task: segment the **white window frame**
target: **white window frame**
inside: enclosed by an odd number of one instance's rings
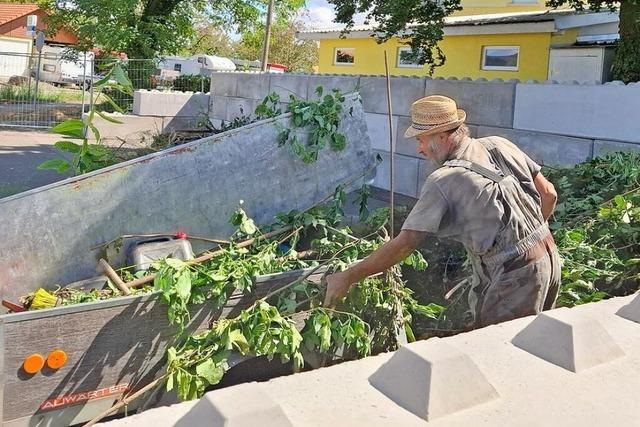
[[[55,72],[56,70],[56,66],[52,64],[43,64],[42,69],[43,72]],[[48,68],[50,69],[47,69]]]
[[[536,0],[511,0],[511,4],[516,5],[530,5],[536,4],[540,3]]]
[[[423,65],[417,64],[418,63],[406,64],[401,64],[400,59],[401,61],[401,52],[406,51],[411,51],[411,48],[406,46],[402,46],[397,48],[396,55],[397,59],[396,60],[396,67],[399,68],[406,68],[419,69],[423,68]]]
[[[356,48],[348,47],[336,47],[335,49],[334,47],[333,64],[335,66],[354,66],[355,62],[355,54]],[[337,56],[338,50],[347,50],[345,49],[349,49],[353,50],[353,55],[354,61],[350,63],[340,62],[337,61]]]
[[[481,70],[494,71],[519,71],[520,50],[520,46],[503,46],[492,45],[488,46],[482,46],[481,65]],[[486,66],[485,63],[486,57],[486,53],[487,49],[513,49],[517,50],[517,62],[515,67],[507,66]]]

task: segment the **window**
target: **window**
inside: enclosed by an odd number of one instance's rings
[[[482,65],[482,70],[489,70],[516,71],[518,70],[519,56],[519,46],[483,46]]]
[[[411,55],[412,51],[410,47],[399,47],[397,51],[397,61],[396,66],[399,68],[422,68],[422,65],[417,63],[412,60]]]
[[[174,64],[174,71],[181,72],[181,64]]]
[[[353,65],[355,57],[355,48],[336,48],[334,56],[334,65]]]
[[[512,3],[515,4],[536,4],[539,2],[536,0],[512,0]]]
[[[43,67],[43,71],[48,72],[55,72],[56,67],[55,66],[55,65],[48,64],[44,64]]]
[[[54,53],[50,52],[46,52],[45,54],[44,52],[44,59],[58,59],[58,55]]]

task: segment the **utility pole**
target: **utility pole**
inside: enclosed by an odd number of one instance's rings
[[[274,4],[274,0],[270,0],[269,2],[267,15],[265,37],[264,42],[262,59],[261,70],[263,72],[267,71],[267,65],[268,59],[270,38],[272,18]]]

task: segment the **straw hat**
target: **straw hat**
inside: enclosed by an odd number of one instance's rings
[[[466,118],[466,114],[464,110],[458,109],[454,100],[445,96],[437,95],[432,95],[420,99],[414,102],[411,107],[412,124],[406,131],[404,135],[406,139],[422,134],[434,134],[456,128],[463,124]]]

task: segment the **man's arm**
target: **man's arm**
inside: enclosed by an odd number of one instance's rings
[[[545,178],[541,172],[536,174],[534,180],[534,184],[541,198],[541,208],[544,219],[548,220],[555,208],[557,199],[557,193],[552,183]]]
[[[418,245],[427,233],[418,231],[408,230],[402,230],[399,235],[379,248],[359,263],[344,271],[333,274],[326,277],[327,283],[327,288],[324,305],[331,306],[346,295],[351,285],[360,281],[367,277],[386,270],[406,258]]]

